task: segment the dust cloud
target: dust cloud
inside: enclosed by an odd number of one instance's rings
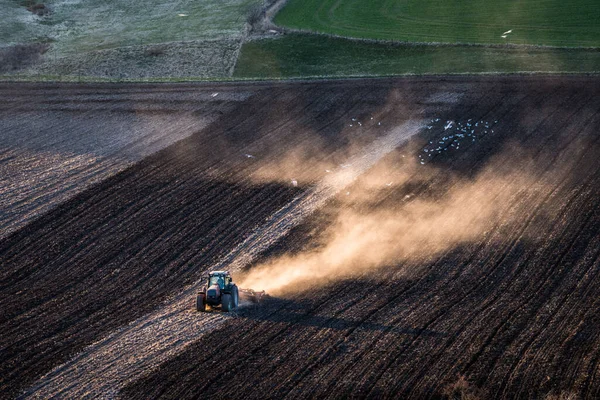
[[[281,256],[254,267],[242,278],[240,286],[266,291],[272,294],[281,296],[325,284],[338,279],[362,274],[375,269],[408,261],[437,255],[460,244],[480,240],[492,226],[502,220],[508,204],[518,196],[526,196],[540,184],[522,171],[511,171],[500,161],[492,162],[474,178],[453,176],[448,179],[453,182],[440,191],[415,195],[406,192],[409,179],[416,176],[432,184],[436,175],[435,167],[416,166],[416,162],[407,162],[399,169],[396,162],[386,161],[376,166],[359,181],[338,196],[331,223],[319,235],[318,244],[309,250],[297,254]]]
[[[308,144],[304,143],[287,150],[284,154],[265,161],[251,174],[250,178],[254,183],[261,184],[272,182],[287,184],[294,180],[303,184],[314,182],[323,177],[327,172],[336,169],[335,161],[325,156],[324,144],[316,137]],[[347,149],[345,153],[351,153]],[[281,172],[286,170],[286,174]]]

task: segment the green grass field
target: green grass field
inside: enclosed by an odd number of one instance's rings
[[[274,22],[280,26],[350,37],[401,41],[455,43],[525,44],[567,47],[600,47],[600,1],[596,0],[377,0],[289,0],[288,4],[277,15]],[[502,39],[503,32],[513,30]]]
[[[53,11],[48,17],[37,17],[27,10],[19,0],[0,0],[0,45],[45,41],[53,43],[53,49],[63,54],[138,45],[172,42],[239,37],[242,34],[248,10],[253,4],[260,4],[262,0],[67,0],[37,0],[45,4]]]
[[[410,74],[498,73],[539,72],[570,72],[579,73],[600,71],[600,49],[572,49],[463,46],[398,45],[366,42],[308,34],[289,34],[276,39],[266,39],[249,42],[243,46],[234,74],[237,78],[268,78],[333,77],[356,76],[380,76]]]
[[[276,15],[275,23],[288,27],[349,37],[415,42],[421,43],[414,45],[352,40],[317,34],[289,34],[273,39],[253,40],[245,43],[236,64],[237,45],[243,33],[246,19],[252,6],[263,4],[263,0],[50,0],[43,1],[53,11],[48,17],[36,17],[23,6],[23,0],[0,0],[0,45],[49,41],[51,47],[44,59],[46,64],[30,72],[32,79],[43,76],[57,76],[66,79],[87,74],[104,79],[203,79],[230,78],[230,66],[236,65],[233,78],[278,78],[376,76],[411,74],[555,72],[600,72],[600,0],[508,0],[503,2],[482,0],[292,0]],[[147,45],[183,41],[193,47],[194,41],[204,42],[212,51],[170,54],[186,46],[168,48],[161,57],[152,57],[144,53]],[[163,65],[180,64],[181,68],[142,71],[140,65],[151,61]],[[453,45],[449,43],[471,43],[479,46]],[[538,47],[522,46],[518,44],[551,45]],[[487,46],[508,43],[518,46]],[[510,30],[505,39],[500,36]],[[237,44],[231,50],[231,40]],[[442,45],[425,45],[434,42]]]

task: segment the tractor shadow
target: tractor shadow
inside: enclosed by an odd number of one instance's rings
[[[271,297],[258,304],[247,302],[241,303],[237,314],[238,318],[259,322],[268,322],[280,324],[287,324],[291,327],[308,327],[352,332],[356,330],[384,332],[391,334],[430,337],[447,337],[449,333],[420,328],[407,327],[402,325],[386,324],[363,319],[353,319],[336,316],[320,315],[314,314],[315,310],[304,301]]]

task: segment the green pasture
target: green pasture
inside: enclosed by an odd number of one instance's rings
[[[596,47],[600,45],[600,1],[595,0],[401,0],[290,0],[276,17],[275,24],[285,27],[349,37],[429,43],[527,44],[566,47]]]
[[[570,72],[577,73],[600,72],[600,49],[565,49],[525,47],[453,46],[409,45],[376,43],[305,34],[290,34],[274,39],[266,39],[247,42],[242,48],[234,74],[236,78],[272,78],[329,77],[360,76],[380,76],[410,74],[501,73]]]

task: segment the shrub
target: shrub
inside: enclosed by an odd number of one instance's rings
[[[50,14],[50,10],[45,4],[32,2],[27,6],[27,10],[39,16],[42,16]]]
[[[46,52],[49,48],[48,43],[34,43],[30,44],[25,44],[15,45],[3,48],[0,48],[0,73],[11,72],[26,68],[34,64],[39,60],[40,56]]]
[[[156,57],[164,54],[165,52],[165,48],[162,46],[154,46],[147,48],[144,52],[144,53],[146,56]]]

